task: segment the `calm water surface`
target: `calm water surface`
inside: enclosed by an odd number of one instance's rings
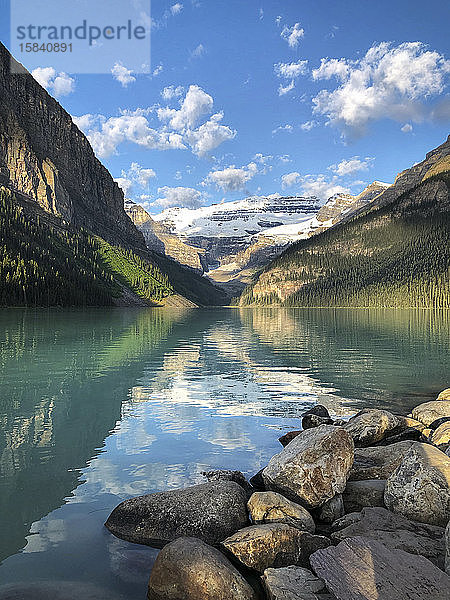
[[[336,414],[343,414],[371,404],[404,413],[449,385],[448,366],[450,343],[448,312],[377,310],[252,309],[238,310],[170,310],[166,309],[62,311],[0,309],[0,562],[0,583],[59,580],[92,582],[108,590],[120,591],[126,599],[145,598],[147,579],[157,550],[116,540],[102,525],[109,513],[122,499],[149,492],[182,487],[202,481],[201,471],[213,468],[240,469],[251,476],[281,447],[277,440],[281,431],[298,428],[301,412],[319,400]]]

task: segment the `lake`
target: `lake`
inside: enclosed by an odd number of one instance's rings
[[[282,448],[276,439],[285,431],[299,428],[299,415],[319,400],[334,414],[345,415],[365,406],[375,406],[406,414],[415,405],[434,398],[439,391],[449,386],[448,373],[450,342],[449,313],[414,310],[319,309],[260,309],[194,310],[138,309],[40,310],[0,309],[0,583],[38,581],[88,581],[123,594],[126,599],[145,598],[147,581],[157,550],[117,540],[102,526],[109,513],[123,499],[149,492],[183,487],[203,481],[202,470],[220,468],[238,469],[251,476]]]

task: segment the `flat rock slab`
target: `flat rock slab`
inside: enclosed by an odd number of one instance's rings
[[[338,546],[320,550],[313,554],[310,559],[316,575],[324,580],[329,590],[333,592],[338,600],[447,600],[450,596],[450,577],[425,558],[407,553],[401,550],[393,550],[376,541],[361,537],[354,537],[342,541]]]
[[[412,417],[416,420],[428,426],[436,420],[445,417],[450,417],[450,398],[423,403],[412,410]]]
[[[315,529],[315,523],[310,513],[304,508],[298,504],[287,499],[278,493],[277,492],[255,492],[250,498],[248,504],[248,508],[253,524],[276,523],[284,523],[292,526],[307,532],[314,533]]]
[[[413,444],[413,441],[401,441],[388,446],[382,446],[362,448],[356,448],[354,455],[354,463],[349,476],[350,481],[377,479],[386,480],[395,470],[400,464],[406,454]]]
[[[318,578],[309,570],[305,568],[294,566],[275,569],[271,568],[265,570],[262,579],[263,585],[267,595],[268,600],[316,600],[320,597],[315,594],[326,592],[325,584],[322,580]]]
[[[444,569],[444,553],[445,549],[444,534],[444,529],[440,527],[416,522],[395,514],[383,508],[364,508],[360,514],[360,519],[332,533],[332,539],[340,541],[350,537],[361,536],[373,539],[392,549],[400,549],[410,553],[424,556],[440,568]]]
[[[102,600],[124,600],[123,596],[117,594],[108,589],[99,587],[82,581],[37,581],[35,582],[11,584],[0,586],[0,600]]]
[[[275,523],[273,524],[255,525],[242,529],[223,541],[222,545],[224,549],[245,566],[262,574],[268,568],[283,567],[293,565],[309,567],[309,556],[318,549],[326,547],[332,543],[328,538],[311,534],[285,524]]]
[[[415,442],[410,449],[399,466],[387,480],[384,498],[386,507],[394,512],[401,514],[413,520],[445,527],[450,519],[450,458],[444,453],[430,444]]]
[[[354,445],[351,436],[341,427],[335,427],[331,425],[322,425],[315,428],[305,430],[302,434],[296,437],[278,454],[273,457],[263,472],[263,478],[266,488],[278,492],[293,501],[301,504],[308,508],[313,508],[319,506],[344,490],[350,469],[353,463],[354,453]]]
[[[185,489],[151,494],[130,499],[123,502],[114,509],[105,524],[110,531],[119,538],[136,543],[144,544],[155,547],[161,547],[178,537],[197,537],[210,544],[216,544],[248,524],[247,504],[247,495],[244,489],[235,482],[225,481],[202,484]]]
[[[367,446],[380,441],[399,428],[400,422],[393,414],[385,410],[369,409],[365,409],[349,419],[343,427],[352,437],[356,446]]]
[[[195,538],[181,538],[165,546],[158,556],[150,576],[148,587],[148,600],[256,600],[255,592],[244,578],[223,554],[218,550]]]

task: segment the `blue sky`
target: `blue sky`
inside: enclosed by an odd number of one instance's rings
[[[336,191],[358,192],[374,179],[392,182],[396,173],[422,159],[426,152],[443,142],[449,132],[450,113],[448,43],[449,6],[441,0],[417,1],[322,1],[184,0],[168,2],[152,1],[151,74],[136,74],[125,64],[111,65],[112,75],[81,75],[48,70],[35,74],[88,135],[99,157],[132,198],[144,204],[153,214],[172,205],[195,206],[239,198],[252,194],[316,194],[324,198]],[[8,45],[7,18],[0,27],[1,39]]]

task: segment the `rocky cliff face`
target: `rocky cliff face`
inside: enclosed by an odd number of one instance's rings
[[[153,220],[143,207],[133,202],[132,200],[125,199],[125,211],[143,235],[147,246],[152,251],[169,256],[181,264],[189,267],[203,273],[203,267],[201,259],[203,252],[202,248],[193,247],[183,242],[175,235],[170,233],[170,230],[162,223]]]
[[[35,80],[25,69],[16,63],[14,71],[20,70],[20,73],[10,73],[10,66],[13,59],[5,47],[0,43],[0,183],[25,195],[37,203],[46,211],[77,227],[84,227],[108,240],[129,247],[145,249],[144,240],[123,210],[123,193],[104,166],[96,158],[87,139],[76,126],[69,115]]]

